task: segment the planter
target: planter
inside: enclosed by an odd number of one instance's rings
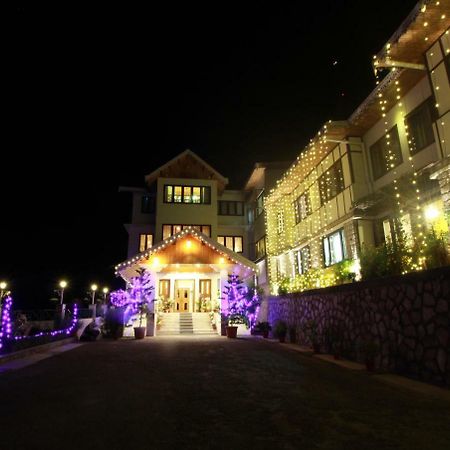
[[[136,339],[144,339],[146,334],[146,327],[134,327],[135,340]]]
[[[263,331],[263,338],[268,338],[269,336],[269,330],[265,330],[267,331]]]
[[[237,333],[238,327],[236,326],[227,326],[226,328],[226,332],[227,338],[235,338],[237,337]]]
[[[124,326],[115,326],[111,331],[111,337],[116,340],[122,338],[123,336],[124,330]]]

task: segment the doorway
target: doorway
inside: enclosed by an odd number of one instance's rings
[[[187,312],[193,312],[193,300],[194,284],[194,280],[175,280],[175,300],[173,310],[178,313]]]

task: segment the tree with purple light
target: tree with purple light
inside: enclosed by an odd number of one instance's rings
[[[228,309],[225,315],[227,316],[228,324],[245,324],[249,327],[253,326],[259,310],[260,303],[261,301],[256,288],[248,288],[236,274],[229,274],[227,284],[223,292],[224,296],[228,303]]]

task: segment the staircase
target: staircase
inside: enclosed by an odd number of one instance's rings
[[[160,313],[161,319],[161,326],[159,330],[157,330],[156,335],[160,336],[181,335],[217,335],[217,333],[213,330],[210,321],[209,313]]]

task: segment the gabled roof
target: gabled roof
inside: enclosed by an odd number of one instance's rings
[[[246,267],[256,272],[258,271],[258,266],[254,263],[243,256],[230,250],[226,247],[213,240],[204,234],[198,231],[194,227],[190,226],[174,235],[169,237],[150,248],[123,262],[117,265],[115,268],[116,275],[121,271],[132,265],[137,264],[160,252],[180,239],[188,236],[188,235],[204,243],[222,255],[228,258],[235,263]]]
[[[222,191],[228,183],[228,179],[224,177],[206,162],[192,151],[187,149],[151,173],[145,176],[145,180],[148,185],[152,184],[158,177],[177,178],[204,179],[213,179],[217,181],[219,186],[219,190]]]

